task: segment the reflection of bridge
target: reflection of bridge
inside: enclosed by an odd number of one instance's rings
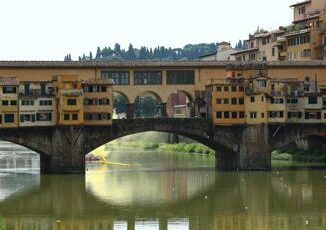
[[[40,229],[113,229],[113,225],[118,222],[125,222],[129,229],[135,229],[138,220],[155,220],[162,230],[166,229],[171,218],[183,219],[185,224],[189,224],[189,229],[199,230],[207,229],[302,229],[308,217],[309,224],[319,228],[313,229],[324,229],[326,225],[326,207],[324,202],[315,202],[319,200],[323,200],[324,192],[321,181],[312,179],[323,175],[313,171],[301,171],[292,173],[282,172],[278,175],[258,172],[249,174],[245,172],[233,173],[215,173],[215,185],[191,198],[166,205],[151,206],[141,205],[143,206],[131,205],[127,208],[120,204],[105,203],[85,190],[85,176],[41,176],[40,185],[29,191],[12,196],[0,203],[0,216],[4,217],[8,229],[29,229],[29,226],[41,226]],[[278,189],[277,180],[287,184],[287,189]],[[94,181],[94,186],[104,186]],[[283,197],[289,193],[286,191],[291,191],[291,195]],[[302,196],[307,193],[312,196]]]
[[[114,120],[113,126],[69,126],[37,127],[1,129],[0,134],[0,138],[29,148],[41,154],[41,173],[60,173],[83,172],[85,171],[84,161],[85,155],[94,149],[104,144],[117,138],[136,133],[148,131],[157,131],[174,133],[188,137],[206,145],[216,150],[217,162],[217,169],[223,170],[250,169],[269,170],[271,166],[270,161],[270,149],[291,143],[296,140],[315,135],[325,137],[326,133],[326,126],[319,124],[311,124],[265,125],[245,125],[223,126],[213,126],[208,120],[193,118],[176,119],[168,118],[155,118],[151,119],[130,119]]]

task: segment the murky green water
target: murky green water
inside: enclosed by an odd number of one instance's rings
[[[135,150],[125,149],[112,151],[110,160],[127,165],[87,164],[87,176],[42,176],[38,174],[38,159],[31,153],[19,150],[12,150],[0,153],[0,228],[8,229],[41,230],[54,229],[66,230],[83,229],[163,229],[176,230],[191,229],[195,230],[234,229],[238,230],[267,229],[326,229],[326,170],[302,170],[292,171],[284,170],[268,172],[237,172],[227,173],[215,172],[213,168],[214,162],[208,157],[199,157],[194,155],[153,152],[143,152]],[[14,158],[9,151],[18,153]],[[29,158],[21,158],[25,153]]]

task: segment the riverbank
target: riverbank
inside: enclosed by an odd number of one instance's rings
[[[311,151],[295,150],[282,150],[284,151],[278,150],[274,150],[276,151],[273,151],[271,156],[272,160],[279,161],[294,161],[298,162],[317,163],[326,163],[326,154],[324,151],[318,150]]]
[[[213,155],[216,153],[211,149],[204,145],[197,143],[180,143],[176,144],[160,143],[151,143],[140,141],[129,141],[127,142],[118,142],[114,143],[115,146],[119,146],[130,147],[147,150],[161,150],[173,152],[183,152],[200,154]]]

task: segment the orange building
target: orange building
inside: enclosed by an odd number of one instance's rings
[[[112,81],[107,79],[108,80],[93,80],[83,81],[82,84],[84,95],[83,105],[84,115],[84,124],[90,124],[95,125],[93,124],[103,125],[107,124],[108,125],[112,124],[113,100],[113,96]]]
[[[79,125],[83,123],[83,92],[80,77],[76,75],[61,75],[53,77],[53,83],[55,90],[57,102],[57,125]]]
[[[209,107],[210,107],[207,112],[211,118],[214,124],[241,124],[245,123],[245,116],[244,109],[245,111],[244,102],[244,93],[246,85],[245,77],[237,76],[239,77],[229,77],[225,79],[212,79],[210,84],[206,88],[208,93]]]

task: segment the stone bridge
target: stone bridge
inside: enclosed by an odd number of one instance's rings
[[[213,126],[207,119],[189,118],[151,118],[147,119],[126,119],[114,120],[113,126],[59,126],[37,127],[27,127],[0,129],[0,139],[12,142],[26,147],[39,153],[41,157],[41,173],[85,173],[85,155],[96,148],[104,144],[121,137],[137,133],[148,131],[158,131],[178,134],[195,140],[215,150],[217,159],[216,168],[219,170],[270,170],[271,166],[270,154],[271,150],[285,145],[297,140],[312,136],[326,136],[326,125],[318,124],[256,125]]]

